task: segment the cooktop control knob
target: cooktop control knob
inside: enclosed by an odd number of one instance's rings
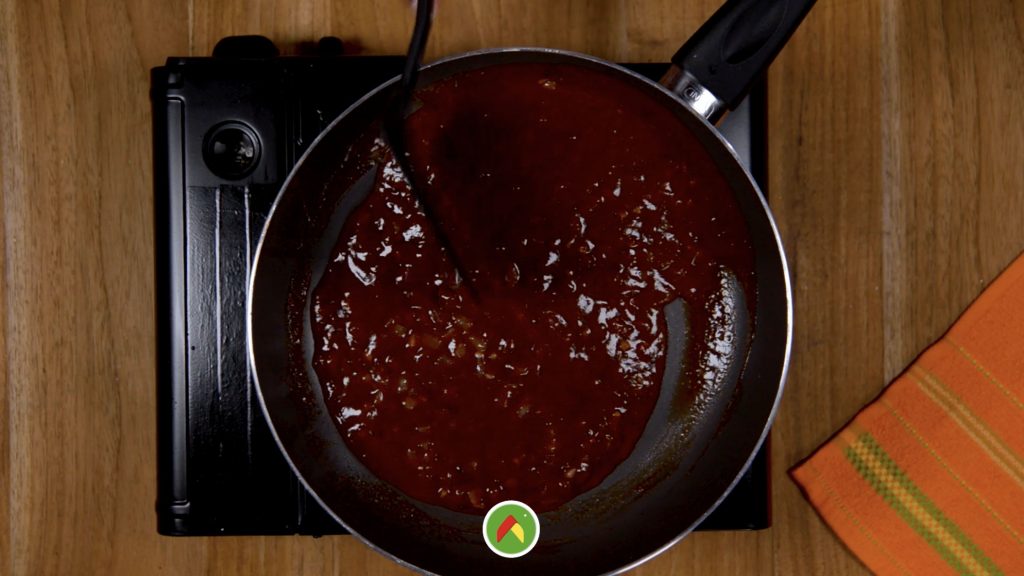
[[[250,127],[240,122],[226,122],[214,127],[206,136],[203,151],[204,160],[211,171],[218,176],[230,180],[237,180],[246,176],[254,169],[258,162],[260,154],[260,143],[258,138]]]

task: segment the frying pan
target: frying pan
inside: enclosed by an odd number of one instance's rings
[[[790,353],[792,317],[790,284],[782,246],[769,210],[753,179],[711,123],[740,101],[754,79],[763,72],[812,6],[814,0],[730,0],[673,56],[673,66],[660,85],[595,57],[552,49],[512,48],[479,51],[445,58],[422,69],[420,87],[462,72],[504,63],[564,63],[607,72],[638,88],[672,112],[696,136],[729,185],[745,221],[755,259],[752,315],[739,305],[730,325],[736,336],[749,342],[744,354],[736,355],[721,373],[711,400],[699,412],[675,402],[683,357],[685,310],[667,311],[670,334],[662,385],[655,409],[631,456],[598,486],[540,517],[541,537],[533,552],[513,560],[498,557],[486,547],[481,532],[481,516],[459,513],[414,500],[378,479],[352,454],[333,423],[311,364],[309,298],[345,218],[372,187],[373,174],[346,167],[346,151],[387,109],[397,78],[371,92],[341,115],[320,135],[287,179],[265,226],[252,272],[248,306],[249,354],[265,416],[284,454],[306,487],[334,518],[370,546],[402,564],[428,574],[478,574],[615,573],[629,569],[683,538],[718,505],[747,467],[766,436],[781,396]]]

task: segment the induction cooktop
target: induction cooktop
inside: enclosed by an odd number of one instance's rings
[[[322,535],[347,533],[304,488],[277,447],[261,410],[247,358],[245,308],[250,267],[264,222],[288,172],[319,133],[342,111],[373,88],[401,72],[402,57],[347,55],[339,38],[328,38],[301,47],[299,56],[281,56],[271,40],[257,36],[223,38],[210,57],[171,58],[151,73],[151,95],[153,104],[158,355],[157,392],[158,435],[157,460],[157,528],[160,533],[173,536],[291,534]],[[764,446],[735,488],[697,530],[746,530],[767,528],[771,522],[768,445]],[[766,138],[764,81],[719,127],[764,190]],[[656,80],[665,72],[668,63],[623,64],[628,68]]]

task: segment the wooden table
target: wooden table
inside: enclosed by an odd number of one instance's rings
[[[261,32],[285,47],[331,34],[358,41],[369,53],[401,53],[412,19],[402,0],[4,0],[0,10],[0,492],[0,574],[406,574],[350,537],[170,539],[155,533],[154,304],[151,160],[148,71],[171,55],[207,55],[221,36]],[[796,337],[788,388],[773,435],[774,528],[757,533],[698,533],[638,570],[635,574],[854,574],[864,572],[806,505],[785,471],[843,424],[948,325],[1024,245],[1024,3],[1011,0],[821,0],[770,72],[770,194],[789,254],[795,289]],[[626,61],[664,60],[715,8],[716,0],[443,0],[431,47],[432,56],[481,47],[518,44],[556,46]]]

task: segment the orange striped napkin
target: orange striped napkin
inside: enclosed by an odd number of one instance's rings
[[[1024,258],[1023,254],[975,301],[943,338],[934,344],[840,432],[790,472],[816,510],[853,553],[869,568],[879,574],[1024,574]]]

